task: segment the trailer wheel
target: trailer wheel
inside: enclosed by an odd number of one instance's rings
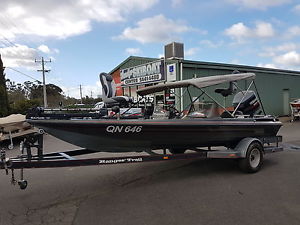
[[[261,168],[263,160],[263,148],[261,144],[257,142],[254,142],[249,145],[247,150],[246,157],[239,160],[239,166],[242,171],[249,173],[253,173],[257,172]]]
[[[175,154],[182,154],[187,150],[184,148],[171,148],[169,149],[170,153]]]

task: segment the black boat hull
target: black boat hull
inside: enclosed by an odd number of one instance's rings
[[[75,145],[95,151],[108,152],[134,152],[145,151],[153,149],[170,149],[174,148],[181,149],[186,149],[198,147],[219,146],[225,146],[232,147],[245,137],[254,137],[259,138],[276,136],[276,135],[282,124],[273,118],[268,117],[259,119],[250,118],[242,119],[233,118],[207,119],[191,119],[157,120],[107,120],[103,119],[95,120],[46,120],[40,119],[28,120],[28,122],[38,127],[43,129],[48,133],[58,138]]]

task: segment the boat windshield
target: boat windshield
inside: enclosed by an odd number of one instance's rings
[[[213,102],[197,102],[193,104],[190,109],[186,116],[190,118],[207,118],[218,117],[219,115],[218,109],[215,103]]]

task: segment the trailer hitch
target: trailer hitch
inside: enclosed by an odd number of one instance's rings
[[[8,175],[9,175],[9,168],[11,171],[11,184],[14,185],[18,184],[21,190],[22,188],[22,190],[26,189],[28,183],[25,179],[24,181],[24,172],[22,167],[20,175],[20,179],[18,182],[15,178],[14,168],[12,168],[12,161],[8,158],[6,158],[6,153],[5,149],[1,149],[0,154],[0,168],[5,170],[5,174]],[[22,148],[23,150],[23,147]]]

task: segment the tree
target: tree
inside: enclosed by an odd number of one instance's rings
[[[48,104],[49,107],[57,107],[59,106],[59,102],[62,102],[64,98],[63,94],[62,96],[62,92],[63,92],[61,88],[53,84],[47,84],[46,87],[47,96]],[[32,84],[28,84],[27,87],[30,91],[29,92],[29,98],[32,99],[37,99],[42,100],[43,98],[43,86],[41,85]]]
[[[0,57],[0,117],[7,116],[9,112],[8,96],[7,95],[6,83],[4,71],[3,64],[1,57],[1,54]]]
[[[29,109],[39,106],[40,106],[41,102],[37,99],[30,100],[26,99],[20,101],[14,102],[13,108],[12,106],[11,111],[13,113],[19,114],[18,113],[22,114],[26,114],[27,113]]]

